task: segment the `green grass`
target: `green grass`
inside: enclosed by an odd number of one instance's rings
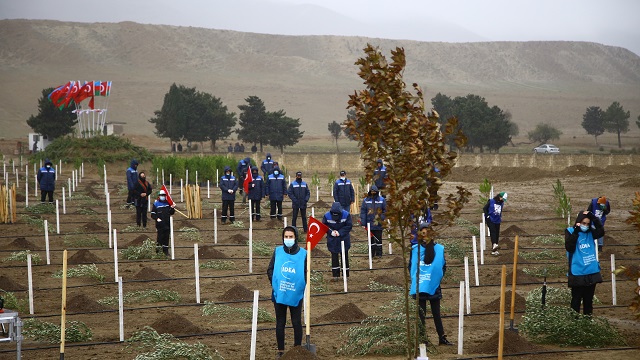
[[[60,343],[60,339],[61,329],[60,325],[42,321],[34,318],[31,318],[24,321],[22,332],[24,336],[38,342],[54,344]],[[84,342],[90,341],[93,335],[91,330],[85,323],[77,321],[67,321],[65,325],[65,341],[69,343]]]
[[[13,310],[17,311],[21,313],[27,312],[29,307],[28,299],[18,299],[13,292],[8,292],[4,290],[0,289],[0,295],[4,300],[4,308]]]
[[[92,163],[106,162],[125,161],[135,158],[141,162],[153,159],[153,156],[150,152],[143,148],[131,144],[130,139],[118,136],[113,135],[109,136],[98,136],[90,138],[78,138],[69,136],[59,137],[49,144],[44,151],[38,152],[32,156],[32,161],[44,160],[45,158],[54,159],[60,159],[64,162],[69,163],[87,162]]]
[[[138,246],[131,246],[125,249],[120,250],[120,257],[129,260],[152,259],[165,259],[165,254],[156,252],[157,248],[156,243],[150,239],[146,238],[148,239],[144,240],[142,245]]]
[[[32,214],[55,214],[55,204],[45,203],[40,203],[33,206],[29,206],[25,208],[25,212]]]
[[[176,231],[180,234],[178,234],[179,238],[189,241],[194,242],[202,242],[202,237],[200,233],[199,229],[192,227],[183,227]]]
[[[252,244],[253,249],[252,249],[254,254],[256,255],[263,256],[271,256],[273,253],[274,249],[274,245],[271,244],[263,241],[253,241]],[[248,242],[247,240],[247,244],[248,246]]]
[[[158,334],[152,327],[146,326],[142,330],[136,331],[131,338],[126,340],[127,345],[125,349],[129,352],[136,351],[146,351],[135,356],[135,360],[172,360],[176,359],[195,360],[225,360],[220,356],[216,350],[212,351],[205,345],[199,342],[192,344],[187,343],[177,339],[171,334]]]
[[[82,264],[75,267],[67,268],[67,277],[86,277],[97,280],[100,282],[104,282],[105,276],[99,273],[98,267],[94,264],[86,265]],[[54,278],[62,278],[62,270],[59,270],[50,275]]]

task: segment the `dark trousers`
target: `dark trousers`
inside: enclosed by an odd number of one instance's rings
[[[276,321],[276,337],[278,349],[280,351],[284,351],[285,347],[285,330],[287,309],[290,309],[291,322],[294,330],[294,346],[300,346],[302,341],[302,325],[301,316],[303,305],[302,299],[296,307],[276,303],[274,302]]]
[[[128,190],[127,201],[126,199],[127,204],[133,204],[134,202],[134,190]]]
[[[382,257],[383,253],[382,252],[382,230],[371,230],[372,235],[371,236],[371,249],[372,257]]]
[[[486,223],[489,229],[490,233],[491,243],[494,244],[498,244],[499,239],[500,227],[500,223],[494,223],[489,220]]]
[[[147,226],[147,203],[145,202],[144,206],[137,206],[136,209],[136,220],[137,226],[141,226],[141,225],[146,228]]]
[[[224,225],[226,222],[228,218],[232,224],[235,220],[234,211],[234,200],[223,200],[222,203],[222,210],[221,221]],[[227,216],[228,214],[229,212],[229,216]]]
[[[157,244],[158,250],[161,249],[164,254],[168,256],[169,254],[170,229],[157,229]]]
[[[583,287],[572,287],[571,290],[572,299],[571,300],[571,308],[578,313],[580,313],[580,305],[582,301],[583,307],[583,315],[591,315],[593,311],[593,299],[595,292],[596,284],[592,284],[594,285]]]
[[[342,267],[342,254],[340,253],[333,253],[332,251],[331,256],[332,276],[335,277],[339,277]],[[348,250],[345,250],[345,258],[346,272],[346,276],[349,277],[349,259]]]
[[[41,190],[41,202],[44,203],[45,201],[45,199],[48,195],[49,203],[53,203],[53,191],[49,191]]]
[[[434,323],[439,339],[440,339],[445,335],[441,318],[440,309],[440,299],[433,299],[429,300]],[[424,338],[426,331],[426,326],[425,322],[426,316],[426,299],[419,299],[419,309],[420,307],[419,315],[422,326],[420,333],[422,338]]]
[[[292,217],[292,221],[291,225],[296,226],[297,219],[299,212],[300,214],[302,219],[303,229],[306,233],[308,229],[307,224],[306,207],[302,208],[299,208],[294,206],[293,208]]]
[[[277,217],[278,220],[282,220],[282,201],[276,200],[271,200],[270,203],[270,218],[273,219]],[[277,209],[277,214],[276,211],[276,207]]]
[[[252,215],[252,219],[258,221],[260,221],[261,216],[260,213],[261,207],[260,209],[261,201],[259,200],[251,200],[251,208],[250,210]]]

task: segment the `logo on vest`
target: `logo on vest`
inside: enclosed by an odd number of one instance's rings
[[[579,247],[579,249],[587,249],[591,247],[591,245],[589,244],[580,244]]]
[[[296,270],[294,266],[293,268],[294,263],[291,261],[286,261],[281,267],[281,274],[285,279],[289,280],[291,274],[296,275]]]

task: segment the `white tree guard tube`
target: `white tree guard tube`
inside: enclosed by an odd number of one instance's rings
[[[258,310],[259,294],[259,290],[254,290],[253,304],[252,315],[252,323],[251,342],[250,359],[255,360],[256,356],[256,350],[257,332]]]
[[[195,283],[196,299],[196,303],[200,305],[200,279],[199,264],[198,243],[194,243],[194,255],[195,277]]]
[[[458,335],[458,355],[463,355],[463,341],[464,337],[463,332],[464,319],[465,285],[464,281],[460,281],[459,292],[459,312]]]
[[[50,265],[50,248],[48,226],[48,220],[45,219],[44,222],[45,241],[46,257],[47,265]]]
[[[114,263],[114,273],[115,281],[117,282],[119,277],[118,264],[118,256],[117,235],[117,229],[113,229],[113,243]]]
[[[174,260],[175,260],[175,251],[174,232],[174,220],[173,216],[170,216],[170,241],[171,255],[171,259]]]
[[[469,260],[467,256],[464,257],[465,280],[465,284],[466,306],[466,313],[469,314],[471,313],[470,296],[470,291],[469,280],[470,276],[469,273]]]
[[[119,338],[120,342],[124,342],[125,338],[124,337],[124,321],[123,314],[124,316],[123,295],[123,282],[122,277],[118,277],[117,281],[118,283],[118,291],[119,307],[118,305],[119,311]]]
[[[372,241],[371,236],[370,223],[367,223],[367,231],[368,247],[368,251],[369,267],[370,271],[373,267],[372,264]]]
[[[347,277],[346,257],[346,252],[345,247],[344,240],[341,240],[341,252],[342,256],[343,274],[343,280],[344,292],[346,293],[348,292]]]
[[[476,236],[473,236],[472,239],[473,243],[472,244],[474,256],[474,265],[475,285],[476,287],[479,286],[479,273],[478,260],[477,245],[477,241]]]
[[[612,305],[617,305],[617,298],[616,283],[616,279],[615,268],[616,270],[615,263],[615,254],[611,254],[611,277],[612,283],[611,281],[612,291]]]
[[[28,278],[28,282],[29,304],[29,311],[30,315],[34,315],[33,291],[33,287],[32,266],[32,254],[29,253],[27,256]]]

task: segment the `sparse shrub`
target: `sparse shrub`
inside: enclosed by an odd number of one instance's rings
[[[202,309],[203,316],[215,316],[220,319],[239,319],[252,320],[253,312],[252,307],[241,308],[237,308],[229,306],[207,302]],[[259,307],[258,310],[258,322],[275,322],[275,317],[266,310]]]
[[[311,291],[319,293],[326,292],[328,289],[326,284],[324,280],[324,276],[323,272],[315,270],[311,270],[310,277],[311,287]]]
[[[274,246],[272,244],[262,241],[253,241],[252,248],[254,254],[262,256],[270,256],[272,255],[274,250]],[[248,245],[248,240],[246,244]]]
[[[128,248],[120,250],[120,257],[129,260],[152,259],[164,259],[165,257],[163,253],[157,253],[157,244],[150,239],[146,239],[141,246],[129,246]]]
[[[523,258],[529,260],[548,260],[561,259],[565,257],[564,252],[555,250],[544,249],[540,251],[523,251],[518,254]]]
[[[82,264],[75,267],[67,268],[67,277],[87,277],[98,280],[100,282],[104,282],[105,276],[99,273],[98,267],[94,264],[86,265]],[[51,276],[54,278],[62,278],[62,270],[54,272]]]
[[[490,182],[486,177],[480,185],[479,184],[479,189],[480,193],[478,202],[483,208],[489,199],[492,186],[491,182]]]
[[[542,235],[544,236],[539,236],[535,237],[532,241],[533,244],[552,245],[564,245],[564,238],[560,235]]]
[[[236,266],[234,262],[230,260],[213,260],[205,263],[200,263],[200,268],[204,268],[218,270],[235,270]]]
[[[191,227],[183,227],[178,230],[180,238],[193,242],[202,242],[202,237],[199,229]]]
[[[29,309],[29,304],[27,299],[18,299],[13,292],[8,292],[0,289],[0,295],[4,300],[4,309],[10,309],[14,310],[18,312],[25,312]]]
[[[3,262],[10,261],[28,262],[27,261],[28,255],[31,254],[32,264],[36,265],[40,263],[41,262],[41,258],[39,254],[35,253],[33,253],[29,250],[24,250],[22,251],[14,252],[9,256],[7,258],[3,259]]]
[[[54,344],[59,344],[60,342],[61,329],[60,325],[42,321],[34,318],[31,318],[24,321],[22,332],[23,335],[36,341]],[[92,339],[92,331],[85,323],[76,321],[68,321],[65,325],[65,342],[71,343],[88,341]]]
[[[102,248],[107,247],[107,243],[101,240],[95,235],[91,235],[89,236],[85,235],[77,236],[65,235],[63,241],[66,247],[73,248],[94,247],[98,247]]]
[[[193,344],[189,344],[177,339],[172,334],[158,334],[152,327],[146,326],[142,330],[136,331],[131,338],[126,340],[126,348],[130,353],[134,349],[145,352],[137,355],[135,360],[170,360],[174,359],[197,360],[224,360],[215,349],[213,352],[205,345],[199,342]]]
[[[175,291],[163,289],[151,289],[147,290],[143,290],[130,292],[123,295],[123,303],[128,304],[150,303],[167,302],[171,302],[178,303],[181,299],[180,295]],[[108,306],[117,306],[119,301],[117,296],[102,298],[98,300],[98,303]]]
[[[29,206],[25,208],[25,211],[31,214],[55,214],[55,204],[47,203],[40,203],[33,206]]]

